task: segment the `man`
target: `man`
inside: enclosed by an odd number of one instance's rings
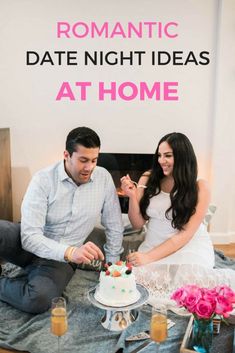
[[[101,222],[105,228],[106,242],[104,248],[106,261],[117,261],[122,250],[122,237],[123,229],[120,208],[114,184],[110,175],[104,168],[96,167],[100,146],[100,139],[94,131],[86,127],[80,127],[71,131],[67,137],[63,161],[40,171],[34,176],[28,188],[22,204],[21,243],[17,232],[0,232],[0,257],[24,268],[26,274],[16,279],[0,277],[0,299],[23,311],[34,313],[40,313],[46,311],[50,306],[52,297],[60,296],[73,275],[78,263],[89,263],[94,259],[104,260],[104,256],[101,250],[92,242],[83,243],[101,216]]]

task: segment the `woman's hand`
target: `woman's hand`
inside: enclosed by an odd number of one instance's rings
[[[127,258],[128,262],[129,262],[134,266],[140,266],[145,265],[151,262],[152,262],[152,260],[148,253],[143,253],[136,251],[138,252],[133,252],[128,255]]]
[[[146,222],[146,221],[143,217],[140,210],[139,202],[143,194],[143,192],[144,188],[138,188],[135,186],[133,181],[131,180],[129,175],[127,174],[128,175],[122,177],[121,180],[121,187],[125,195],[129,197],[129,204],[128,215],[131,223],[134,229],[141,229]]]
[[[121,183],[121,188],[126,196],[131,197],[136,196],[137,194],[137,190],[135,186],[131,180],[129,175],[127,174],[128,175],[124,176],[120,179]]]

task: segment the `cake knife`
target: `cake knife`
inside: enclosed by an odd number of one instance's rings
[[[150,337],[150,333],[149,335],[150,331],[148,330],[144,331],[143,331],[131,336],[127,337],[125,340],[126,342],[130,342],[143,340],[151,338]]]
[[[148,330],[144,331],[142,331],[133,335],[130,336],[125,339],[126,342],[130,342],[143,340],[151,338],[150,337],[150,331]],[[167,328],[168,330],[176,324],[170,319],[167,319]]]
[[[130,353],[134,353],[141,352],[144,348],[153,343],[155,342],[152,341],[147,341],[141,344],[141,345],[130,352]]]

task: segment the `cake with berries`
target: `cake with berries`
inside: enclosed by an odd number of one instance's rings
[[[118,261],[114,264],[109,263],[104,265],[101,271],[99,280],[99,284],[96,290],[95,295],[95,299],[101,303],[105,305],[118,307],[122,306],[126,306],[136,302],[140,298],[140,294],[136,287],[136,283],[134,274],[132,272],[132,265],[122,261]]]

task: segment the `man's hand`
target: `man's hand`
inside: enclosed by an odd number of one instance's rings
[[[104,260],[104,256],[101,250],[94,243],[89,241],[80,247],[73,247],[73,249],[71,252],[71,247],[66,250],[65,254],[65,258],[67,257],[69,261],[78,264],[83,263],[87,264],[91,263],[92,260]]]

